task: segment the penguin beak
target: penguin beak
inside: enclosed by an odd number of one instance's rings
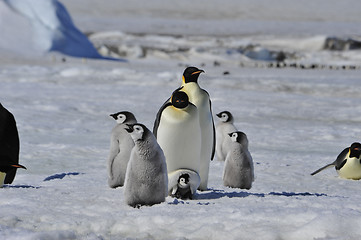
[[[110,116],[116,120],[116,114],[110,114]]]
[[[19,164],[14,164],[10,166],[13,166],[11,167],[19,168],[28,169],[26,167]]]
[[[216,114],[216,116],[220,118],[221,118],[222,114],[221,116],[221,113]]]
[[[232,133],[227,134],[231,137],[232,137]]]
[[[192,73],[191,75],[199,74],[203,72],[204,74],[205,71],[200,69],[199,70]]]
[[[125,128],[125,129],[128,133],[132,133],[134,130],[133,125],[126,124],[128,128]]]

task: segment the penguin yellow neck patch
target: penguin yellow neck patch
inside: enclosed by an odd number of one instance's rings
[[[6,173],[0,172],[0,188],[2,188],[4,183],[4,178],[5,180]]]

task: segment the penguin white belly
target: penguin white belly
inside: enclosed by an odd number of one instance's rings
[[[357,180],[361,179],[361,167],[360,160],[359,160],[356,158],[349,158],[351,159],[347,159],[347,161],[345,165],[339,170],[337,170],[338,173],[341,178],[352,179]]]
[[[4,187],[3,186],[6,175],[6,173],[0,172],[0,188]]]
[[[183,91],[187,93],[189,97],[190,102],[194,104],[197,108],[199,113],[199,123],[201,130],[201,150],[200,165],[199,174],[201,178],[201,183],[199,187],[200,190],[207,190],[208,177],[210,161],[211,161],[214,137],[213,126],[213,117],[210,108],[210,104],[209,95],[195,83],[188,83],[183,85],[184,86]]]
[[[237,129],[231,124],[227,124],[226,126],[225,124],[223,131],[224,129],[224,133],[223,140],[220,142],[221,146],[221,150],[222,154],[224,157],[223,161],[224,161],[227,154],[230,150],[231,142],[232,144],[231,138],[227,135],[230,133],[237,131]]]
[[[199,172],[200,163],[201,141],[201,135],[197,110],[195,106],[189,105],[186,111],[176,109],[170,106],[163,110],[157,134],[157,140],[163,151],[166,158],[167,167],[168,173],[169,173],[178,169],[190,169],[196,172]]]

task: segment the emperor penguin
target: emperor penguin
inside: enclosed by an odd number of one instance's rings
[[[310,175],[314,175],[327,168],[332,167],[334,166],[338,174],[341,178],[357,180],[361,179],[361,144],[358,142],[353,142],[350,147],[345,148],[337,157],[335,161],[319,169],[312,173]]]
[[[130,157],[130,153],[134,146],[134,142],[133,140],[126,130],[127,126],[126,124],[133,124],[137,122],[136,117],[130,112],[126,111],[122,111],[109,115],[116,120],[117,124],[112,130],[111,134],[110,147],[110,152],[108,160],[108,183],[109,187],[114,188],[123,186],[128,162]]]
[[[169,178],[168,187],[168,191],[170,196],[183,199],[183,200],[188,199],[193,199],[193,198],[200,183],[200,177],[198,173],[194,171],[187,169],[179,169],[177,170],[172,172],[168,174],[168,180]]]
[[[254,180],[254,171],[253,160],[250,154],[246,145],[248,145],[248,140],[246,134],[239,131],[228,134],[232,141],[231,144],[230,149],[226,156],[224,169],[223,176],[223,182],[224,186],[232,187],[233,188],[250,189]]]
[[[210,161],[213,160],[215,152],[215,144],[216,140],[214,123],[212,113],[211,105],[211,101],[208,92],[200,87],[198,83],[198,78],[200,74],[205,71],[199,69],[195,67],[187,67],[184,71],[183,75],[182,80],[183,91],[189,96],[189,101],[197,107],[199,115],[199,122],[201,130],[201,152],[199,173],[201,180],[200,185],[198,189],[202,191],[207,190],[209,170]]]
[[[180,170],[186,170],[189,172],[184,174],[189,174],[192,178],[191,182],[192,184],[191,188],[194,189],[194,184],[198,184],[195,189],[199,188],[200,181],[193,181],[194,177],[199,178],[190,172],[195,172],[199,177],[201,150],[201,129],[199,123],[199,116],[196,106],[189,102],[188,95],[182,91],[184,87],[180,87],[173,92],[169,102],[167,102],[162,106],[157,115],[153,130],[159,144],[164,152],[166,159],[169,183],[169,188],[173,188],[177,182],[173,177],[177,180],[179,176],[171,174],[175,171]]]
[[[18,132],[15,119],[12,113],[9,111],[0,103],[0,157],[1,155],[0,161],[0,165],[4,166],[15,165],[19,164],[19,156],[20,144]],[[4,179],[2,182],[5,184],[11,184],[15,177],[18,167],[10,167],[6,172],[2,172]]]
[[[237,131],[237,130],[233,123],[234,123],[234,119],[232,114],[228,111],[223,111],[215,115],[221,120],[217,123],[216,128],[216,148],[217,160],[221,161],[225,161],[226,154],[229,152],[230,147],[231,143],[231,138],[227,135],[230,133]]]
[[[125,179],[124,192],[125,202],[132,207],[139,207],[143,205],[152,205],[164,202],[166,197],[168,194],[168,181],[167,168],[164,154],[152,132],[144,125],[139,123],[134,124],[128,124],[126,129],[131,136],[135,144],[131,152],[130,158],[127,169]]]
[[[3,187],[6,177],[7,174],[15,169],[21,168],[25,169],[27,168],[23,166],[12,161],[11,158],[5,155],[0,155],[0,188]]]

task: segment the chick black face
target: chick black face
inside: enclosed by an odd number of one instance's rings
[[[181,109],[187,107],[189,103],[189,99],[187,94],[185,92],[179,91],[176,90],[172,95],[172,99],[171,100],[172,104],[175,108],[179,108]]]
[[[349,157],[352,158],[354,157],[359,159],[361,154],[361,144],[357,142],[353,143],[350,147],[350,151],[349,149],[350,152]]]
[[[200,73],[204,72],[204,71],[195,67],[187,67],[184,71],[183,75],[183,79],[184,83],[194,82],[197,83]]]
[[[219,117],[222,122],[233,122],[233,118],[232,114],[228,111],[223,111],[215,115],[218,117]]]

